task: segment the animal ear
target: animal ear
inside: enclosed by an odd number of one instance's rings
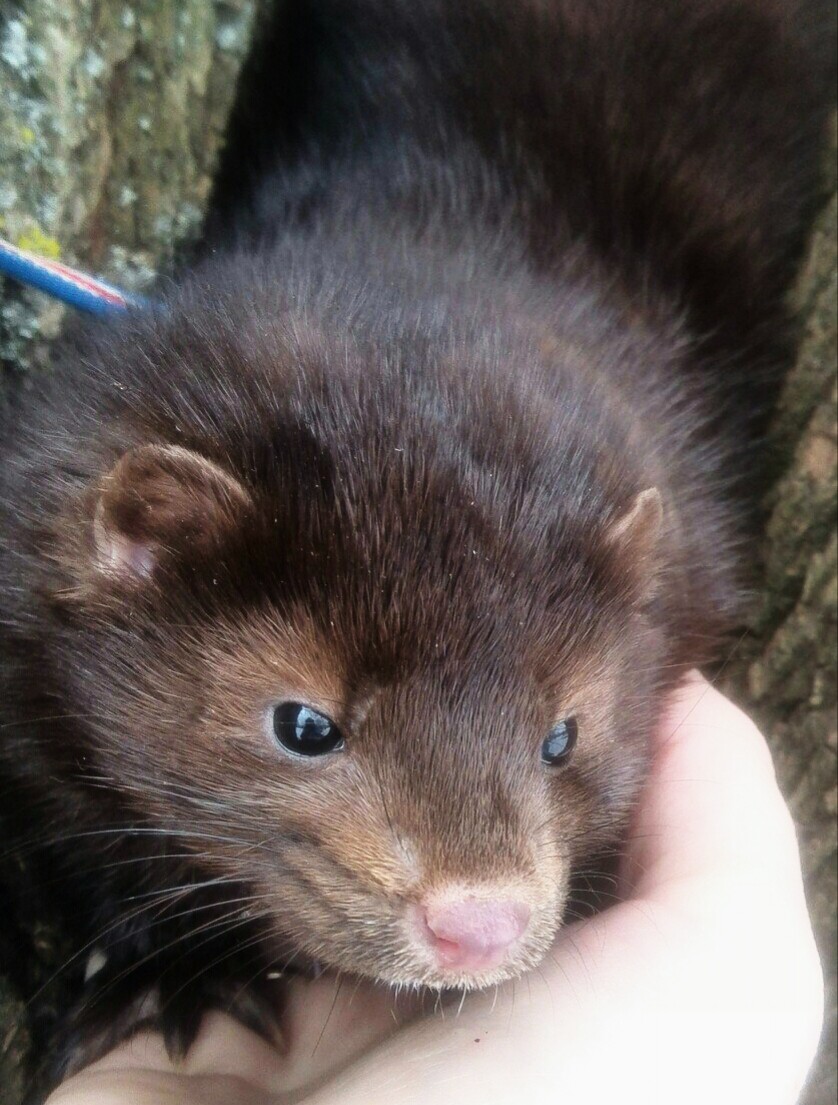
[[[151,575],[161,555],[173,549],[194,550],[200,554],[211,552],[225,534],[230,533],[253,504],[250,495],[240,482],[213,462],[190,450],[176,446],[147,445],[127,452],[103,480],[93,520],[93,540],[98,568],[112,575],[137,578]]]
[[[639,566],[644,566],[650,562],[654,555],[663,522],[663,506],[661,496],[657,488],[653,487],[640,492],[625,513],[611,524],[607,535],[609,542],[620,558]]]

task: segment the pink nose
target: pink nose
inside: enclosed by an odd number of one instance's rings
[[[457,900],[426,904],[424,911],[425,921],[439,965],[446,968],[470,971],[492,969],[504,961],[512,945],[526,930],[530,915],[529,906],[515,900],[489,900],[468,898]]]

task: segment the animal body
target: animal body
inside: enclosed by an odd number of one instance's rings
[[[278,972],[326,967],[407,987],[485,987],[538,965],[587,875],[618,847],[640,790],[662,697],[687,667],[714,659],[741,611],[745,540],[743,485],[759,463],[759,439],[789,334],[784,299],[815,192],[828,82],[830,6],[805,0],[288,0],[276,6],[245,75],[200,249],[147,308],[79,329],[58,346],[52,375],[25,398],[2,453],[0,509],[4,829],[32,859],[73,943],[72,996],[53,1043],[56,1079],[145,1023],[159,1024],[174,1049],[187,1049],[206,1008],[219,1005],[269,1032]]]

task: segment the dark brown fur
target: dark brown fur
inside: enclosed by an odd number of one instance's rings
[[[0,732],[0,764],[15,795],[8,830],[34,841],[79,949],[104,948],[109,964],[87,984],[64,1023],[56,1072],[72,1068],[149,1015],[184,1047],[204,1007],[222,1003],[263,1028],[268,1023],[265,967],[295,958],[408,985],[443,985],[405,937],[404,910],[430,888],[453,882],[503,884],[533,906],[533,925],[507,975],[535,965],[549,944],[579,872],[618,842],[644,776],[647,739],[663,693],[686,666],[712,659],[740,609],[741,502],[734,497],[781,361],[786,333],[782,296],[802,241],[826,99],[828,6],[812,2],[597,0],[570,2],[286,0],[248,72],[201,252],[151,310],[85,329],[60,347],[53,379],[22,406],[19,430],[3,448],[1,579],[6,725]],[[326,761],[292,762],[271,743],[264,712],[283,698],[311,702],[344,727],[348,749]],[[579,745],[566,768],[544,770],[538,752],[549,727],[570,713],[579,720]],[[125,550],[138,550],[138,571],[124,571]]]

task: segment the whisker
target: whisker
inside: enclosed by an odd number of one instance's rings
[[[311,1053],[311,1057],[313,1058],[325,1035],[329,1023],[337,1005],[338,999],[344,983],[344,976],[340,972],[337,979],[337,984],[331,1006],[317,1040]]]

